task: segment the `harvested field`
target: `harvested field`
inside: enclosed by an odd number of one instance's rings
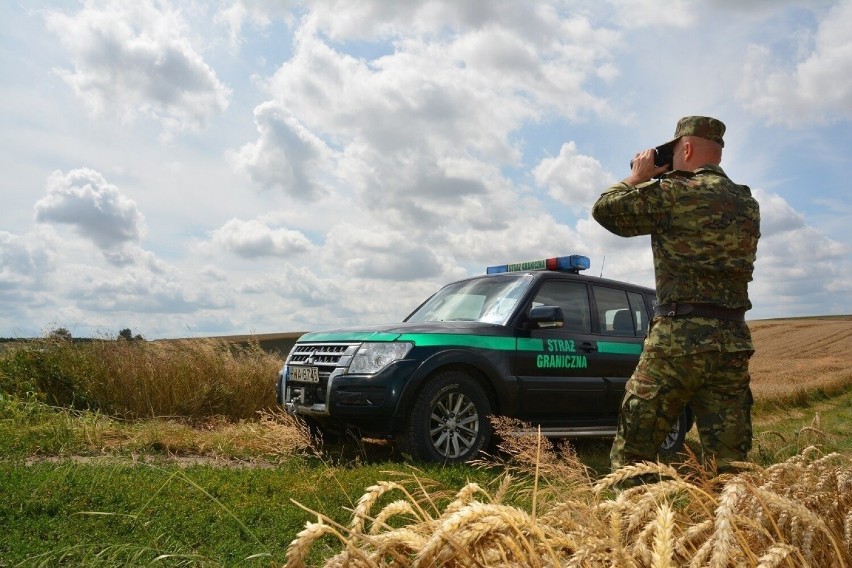
[[[852,316],[823,317],[749,321],[756,350],[750,365],[753,393],[757,401],[790,400],[807,391],[822,390],[827,394],[833,394],[841,390],[852,381]]]

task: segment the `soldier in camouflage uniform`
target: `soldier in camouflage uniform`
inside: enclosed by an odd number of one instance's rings
[[[673,140],[655,149],[645,150],[635,156],[628,178],[604,191],[593,207],[593,216],[604,228],[623,237],[651,234],[658,304],[636,369],[627,384],[611,456],[612,469],[644,460],[654,460],[661,443],[687,403],[693,409],[706,461],[715,461],[719,472],[732,470],[731,462],[745,460],[752,443],[751,409],[752,401],[748,363],[754,348],[743,314],[751,307],[747,290],[752,275],[759,235],[759,208],[748,187],[733,183],[720,167],[725,127],[717,118],[694,116],[680,119]],[[655,152],[672,152],[671,164],[655,166]]]

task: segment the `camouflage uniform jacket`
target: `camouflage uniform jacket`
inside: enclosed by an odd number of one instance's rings
[[[692,171],[672,171],[655,180],[635,186],[622,182],[611,187],[602,194],[593,207],[593,216],[603,227],[622,237],[651,234],[658,303],[709,303],[730,308],[751,309],[747,288],[751,280],[759,235],[759,208],[748,187],[733,183],[719,166],[707,165]],[[656,318],[645,344],[646,356],[674,356],[707,351],[754,351],[750,334],[746,323],[687,316]]]

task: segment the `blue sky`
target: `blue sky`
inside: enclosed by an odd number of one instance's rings
[[[126,327],[149,338],[299,331],[400,320],[441,284],[484,271],[485,265],[574,253],[592,258],[591,274],[651,285],[653,278],[649,239],[611,236],[590,218],[590,208],[600,191],[626,176],[632,154],[670,139],[679,116],[698,114],[717,116],[728,125],[723,166],[733,180],[750,186],[761,205],[762,234],[752,290],[752,319],[852,313],[852,204],[847,167],[852,149],[852,1],[716,0],[461,1],[163,2],[122,2],[4,2],[0,8],[0,166],[6,173],[0,217],[0,337],[31,337],[64,326],[75,336],[112,335]]]

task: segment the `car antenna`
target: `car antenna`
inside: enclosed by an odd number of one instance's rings
[[[605,263],[605,256],[604,254],[601,268],[600,276],[601,278],[603,274],[603,270]]]

